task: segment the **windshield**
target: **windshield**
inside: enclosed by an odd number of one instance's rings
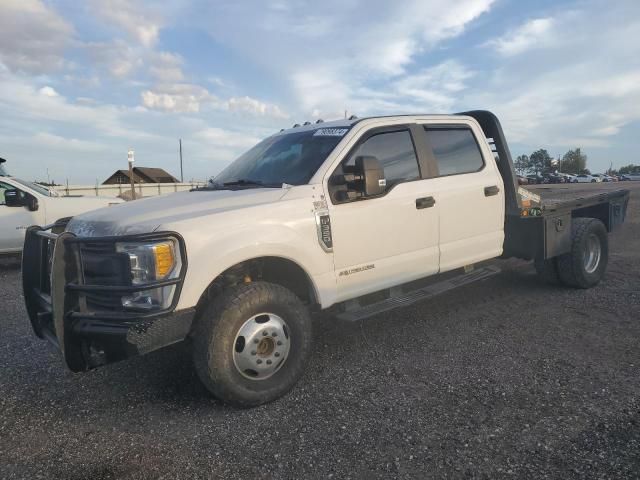
[[[45,196],[52,196],[50,190],[44,187],[34,183],[18,179],[14,177],[10,179],[41,194]]]
[[[282,184],[299,185],[306,184],[346,133],[349,128],[319,128],[317,129],[272,136],[262,141],[241,156],[219,174],[213,181],[215,187],[231,185],[281,187]]]

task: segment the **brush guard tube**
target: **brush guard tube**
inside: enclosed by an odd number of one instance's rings
[[[196,309],[175,310],[186,268],[186,254],[179,278],[171,281],[156,282],[143,287],[147,289],[173,283],[177,285],[171,307],[165,311],[151,313],[115,311],[96,311],[88,308],[86,295],[90,293],[103,292],[107,295],[120,295],[139,290],[139,286],[88,285],[84,284],[80,247],[83,242],[89,243],[127,240],[123,237],[101,238],[79,238],[69,232],[56,234],[49,231],[61,225],[56,225],[42,228],[38,226],[29,227],[26,232],[22,264],[23,288],[27,311],[34,331],[37,336],[48,340],[59,348],[69,369],[78,372],[146,353],[185,339],[190,331]],[[150,234],[136,239],[155,238],[158,234]],[[184,254],[184,243],[179,237],[181,250]]]

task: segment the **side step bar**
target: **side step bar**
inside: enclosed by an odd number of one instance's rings
[[[405,307],[448,291],[477,281],[484,280],[496,274],[500,273],[500,268],[490,265],[474,270],[469,273],[463,274],[405,293],[394,295],[392,290],[392,296],[384,300],[354,309],[350,309],[336,315],[337,318],[347,321],[356,321],[401,307]]]

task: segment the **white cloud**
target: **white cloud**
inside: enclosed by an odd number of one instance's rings
[[[241,97],[232,97],[227,101],[228,109],[231,111],[243,112],[261,116],[269,116],[275,118],[280,118],[284,119],[289,117],[279,106],[263,102],[247,96]]]
[[[44,86],[37,91],[42,95],[49,97],[55,97],[59,95],[52,87],[48,86]]]
[[[182,68],[184,62],[181,56],[170,52],[162,52],[154,53],[151,57],[151,64],[148,72],[158,81],[161,83],[172,83],[183,82],[185,78]]]
[[[196,20],[201,28],[207,29],[218,42],[228,46],[275,76],[287,78],[297,96],[293,99],[307,112],[317,111],[325,115],[361,107],[358,95],[365,87],[376,84],[386,87],[386,83],[409,72],[419,56],[425,56],[445,40],[460,35],[476,19],[490,9],[495,0],[408,0],[404,2],[389,2],[385,0],[328,0],[310,5],[306,2],[270,2],[251,4],[240,2],[222,1],[210,5],[209,12]],[[399,103],[378,100],[376,104],[367,106],[367,112],[374,112],[379,107],[388,110]],[[237,25],[251,25],[251,35],[247,35],[245,30]]]
[[[318,64],[314,68],[310,67],[302,70],[296,71],[292,76],[291,80],[295,94],[301,104],[303,111],[315,111],[323,115],[329,114],[333,115],[349,107],[350,100],[352,96],[352,91],[345,81],[341,78],[338,70],[329,65]]]
[[[261,139],[246,134],[215,127],[210,127],[198,131],[193,134],[194,139],[203,141],[210,146],[238,148],[243,149],[248,148],[257,143]]]
[[[455,2],[444,0],[411,0],[404,2],[376,2],[372,5],[368,3],[360,6],[370,11],[377,10],[378,14],[372,14],[373,20],[363,29],[348,30],[349,36],[346,40],[348,45],[353,42],[350,60],[359,63],[362,59],[363,67],[375,72],[386,75],[402,74],[407,66],[411,64],[416,55],[428,51],[445,40],[461,35],[469,24],[490,9],[495,0],[459,0]],[[355,9],[352,20],[356,26],[361,23],[361,11]]]
[[[205,88],[197,85],[180,83],[174,84],[161,84],[149,90],[141,92],[142,103],[146,108],[176,113],[196,113],[205,109],[214,110],[224,110],[243,113],[258,117],[268,117],[278,119],[288,118],[288,116],[279,106],[261,101],[248,96],[232,97],[227,100],[222,100],[212,94]]]
[[[121,79],[129,77],[138,71],[144,64],[143,53],[126,42],[122,40],[115,40],[112,42],[89,42],[82,45],[82,47],[88,54],[91,60],[100,67],[105,68],[113,77]]]
[[[71,150],[85,152],[93,152],[103,150],[105,150],[105,145],[90,141],[82,140],[75,138],[68,138],[46,132],[39,132],[32,137],[28,139],[28,141],[63,151]]]
[[[145,47],[152,47],[157,41],[163,21],[156,8],[149,4],[145,4],[128,0],[93,0],[92,5],[98,15],[113,24],[125,31],[129,36]]]
[[[505,36],[487,42],[485,46],[494,48],[499,53],[505,56],[510,56],[520,54],[534,48],[540,48],[552,45],[555,35],[554,31],[555,23],[552,18],[536,18],[528,21],[516,29],[507,33]]]
[[[211,102],[215,102],[218,100],[204,88],[196,85],[188,84],[172,84],[168,85],[160,85],[154,90],[144,90],[141,95],[143,104],[146,108],[162,110],[169,112],[195,113],[200,111],[202,105]]]
[[[406,76],[395,82],[395,91],[398,96],[408,97],[415,103],[419,103],[429,111],[450,111],[453,105],[457,102],[456,95],[467,88],[466,81],[473,77],[474,73],[458,62],[453,60],[448,60],[432,67],[421,70],[414,74]]]
[[[21,71],[39,74],[54,71],[64,67],[64,50],[71,40],[75,29],[53,9],[39,0],[1,0],[0,5],[0,61],[13,71]]]
[[[513,35],[519,28],[493,41],[494,45],[501,45],[505,48],[500,67],[487,81],[468,92],[463,101],[495,110],[502,119],[508,138],[514,143],[562,149],[578,146],[604,149],[613,145],[611,139],[627,125],[640,120],[640,63],[636,60],[638,56],[637,40],[640,36],[640,4],[632,0],[623,0],[615,5],[599,0],[582,4],[582,10],[573,10],[553,17],[553,31],[549,45],[554,45],[541,54],[533,49],[540,43],[528,43],[526,35]],[[599,168],[605,169],[612,158]],[[538,26],[538,33],[545,29]],[[526,29],[531,33],[536,29]]]

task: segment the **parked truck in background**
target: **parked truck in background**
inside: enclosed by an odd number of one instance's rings
[[[300,125],[268,137],[228,166],[207,188],[148,199],[91,212],[49,227],[30,227],[25,240],[23,263],[23,289],[28,312],[35,333],[57,345],[71,371],[84,371],[185,340],[189,342],[199,378],[216,397],[237,406],[253,406],[276,399],[290,390],[302,374],[312,343],[311,312],[330,308],[343,319],[357,320],[490,275],[495,269],[483,266],[488,259],[514,257],[533,260],[540,275],[548,281],[574,288],[591,288],[603,278],[608,259],[608,234],[624,221],[629,193],[623,190],[573,195],[570,189],[558,195],[539,196],[518,187],[511,156],[498,119],[488,111],[475,111],[452,115],[416,115],[366,118]]]
[[[120,199],[93,197],[63,197],[46,187],[10,176],[4,168],[4,161],[0,161],[0,255],[12,255],[19,254],[23,248],[25,233],[28,227],[32,225],[38,225],[42,226],[53,223],[59,219],[72,216],[113,204],[122,203]]]

